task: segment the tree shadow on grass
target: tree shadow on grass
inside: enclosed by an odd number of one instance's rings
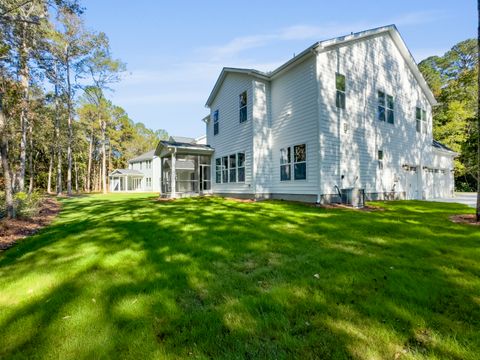
[[[459,206],[418,202],[384,203],[386,211],[367,213],[344,209],[327,210],[283,202],[241,203],[215,198],[184,199],[172,202],[156,202],[152,198],[131,196],[114,198],[96,197],[65,200],[61,216],[52,226],[2,255],[0,259],[0,331],[4,335],[0,341],[0,357],[48,358],[52,357],[73,358],[107,357],[136,358],[331,358],[342,359],[393,358],[398,352],[411,357],[468,358],[479,352],[479,272],[478,255],[480,231],[447,222],[448,215],[458,211]]]

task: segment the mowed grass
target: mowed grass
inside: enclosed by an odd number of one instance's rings
[[[184,199],[171,202],[158,202],[150,195],[81,196],[63,201],[63,211],[51,226],[0,255],[0,358],[84,359],[95,358],[168,359],[192,358],[199,359],[480,359],[480,228],[450,223],[448,215],[474,211],[460,205],[414,201],[379,203],[386,211],[364,212],[346,209],[324,209],[284,202],[243,203],[217,198]]]

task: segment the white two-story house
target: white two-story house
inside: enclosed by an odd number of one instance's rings
[[[274,198],[318,202],[337,201],[342,189],[355,188],[364,189],[367,199],[421,199],[453,195],[453,160],[455,153],[432,139],[432,109],[437,103],[421,74],[413,58],[395,26],[391,25],[316,43],[275,70],[266,73],[252,69],[224,68],[215,84],[206,104],[211,114],[204,119],[206,123],[207,146],[211,148],[211,194],[255,198]]]

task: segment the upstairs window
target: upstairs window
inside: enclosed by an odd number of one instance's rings
[[[346,83],[345,76],[341,74],[337,73],[335,74],[336,86],[336,107],[341,109],[345,109],[345,100],[346,94],[345,96],[346,87]]]
[[[142,162],[139,162],[139,169],[142,170]]]
[[[379,121],[387,122],[394,125],[394,97],[385,93],[381,91],[378,91],[378,111],[377,115]]]
[[[387,95],[387,122],[391,124],[394,124],[394,100],[393,96],[389,95]]]
[[[219,110],[215,110],[213,114],[213,131],[214,135],[217,135],[219,132]]]
[[[245,91],[241,93],[239,97],[239,117],[240,123],[247,121],[247,92]]]
[[[379,169],[383,169],[383,152],[382,150],[378,150],[377,156],[378,164]]]
[[[426,111],[418,107],[416,107],[416,131],[420,133],[426,133],[427,124],[426,117]]]

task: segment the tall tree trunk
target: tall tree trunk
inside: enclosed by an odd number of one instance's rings
[[[20,45],[20,56],[19,81],[22,88],[22,97],[20,117],[21,136],[20,141],[20,165],[16,179],[18,191],[24,191],[25,181],[26,155],[28,123],[28,111],[29,79],[28,56],[28,48],[26,42],[26,24],[22,24],[22,42]]]
[[[74,162],[75,178],[75,190],[77,194],[79,192],[78,175],[78,171],[77,162],[74,156],[73,158]]]
[[[54,147],[52,144],[50,147],[50,152],[49,167],[48,172],[47,189],[47,193],[50,194],[51,192],[52,174],[53,170],[54,158]]]
[[[34,161],[33,154],[34,150],[33,143],[33,132],[32,125],[30,122],[28,134],[29,136],[29,185],[28,192],[30,195],[33,191],[34,183]]]
[[[477,35],[477,51],[478,85],[477,108],[477,195],[476,214],[476,218],[477,222],[480,222],[480,0],[478,0],[477,3],[478,30]]]
[[[70,74],[70,67],[69,50],[67,46],[66,53],[66,66],[67,88],[67,97],[68,95],[67,103],[68,117],[67,124],[68,128],[67,151],[67,194],[70,196],[72,193],[72,141],[73,137],[72,120],[72,114],[73,110],[72,103],[72,92]]]
[[[0,93],[0,129],[1,133],[0,142],[0,154],[2,166],[4,180],[5,194],[6,208],[6,212],[7,218],[15,218],[15,210],[13,198],[13,194],[12,181],[8,159],[8,142],[6,125],[6,121],[3,113],[2,104],[2,99]]]
[[[101,187],[103,194],[107,194],[106,181],[106,122],[99,117],[100,123],[102,140],[101,143],[102,154],[101,171]]]
[[[93,129],[92,127],[91,135],[89,141],[89,148],[88,157],[87,170],[86,189],[87,193],[91,191],[91,183],[92,173],[91,175],[92,167],[92,160],[93,144],[94,140],[93,133]]]
[[[56,192],[57,196],[62,194],[62,150],[60,138],[60,130],[61,118],[59,106],[58,90],[58,86],[56,84],[55,89],[55,132],[57,151],[57,179]]]

